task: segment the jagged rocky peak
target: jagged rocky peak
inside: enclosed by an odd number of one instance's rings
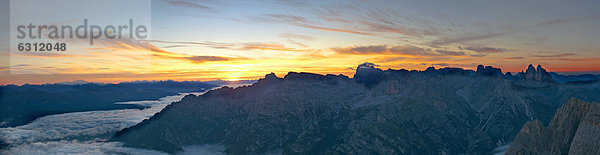
[[[266,74],[264,78],[265,80],[274,79],[280,79],[274,74],[276,73],[271,72],[270,74]]]
[[[424,72],[428,73],[432,73],[437,71],[435,67],[431,66],[433,67],[428,67]]]
[[[289,72],[282,78],[277,77],[274,73],[266,74],[264,78],[258,79],[260,80],[256,83],[259,83],[259,85],[266,84],[271,84],[279,82],[286,80],[325,80],[346,79],[350,79],[346,76],[341,74],[337,75],[330,74],[324,75],[312,73],[302,72]]]
[[[499,68],[495,68],[491,66],[486,66],[484,67],[483,65],[479,65],[478,64],[476,73],[484,75],[496,75],[498,76],[503,75],[501,69]]]
[[[550,74],[540,65],[537,66],[537,70],[532,64],[530,64],[525,72],[523,76],[525,77],[522,77],[529,80],[544,81],[552,81],[552,78]]]
[[[383,77],[383,75],[384,71],[378,68],[375,68],[376,65],[372,63],[366,62],[362,64],[361,64],[356,68],[356,72],[354,76],[354,79],[358,82],[362,83],[371,84],[379,82]]]
[[[274,74],[276,73],[271,72],[270,74],[266,74],[264,78],[259,79],[257,82],[257,84],[261,85],[264,84],[276,83],[282,79],[278,77]]]
[[[506,153],[509,154],[600,154],[600,103],[585,102],[577,99],[571,99],[558,110],[548,127],[544,127],[539,121],[529,122],[525,124]]]

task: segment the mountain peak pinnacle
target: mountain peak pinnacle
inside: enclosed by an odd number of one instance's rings
[[[530,64],[524,74],[524,78],[526,79],[540,81],[551,81],[552,79],[550,75],[542,66],[538,64],[537,67],[535,67],[531,64]]]

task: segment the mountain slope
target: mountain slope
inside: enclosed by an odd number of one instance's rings
[[[600,154],[600,104],[586,102],[576,99],[572,99],[557,111],[554,117],[548,127],[544,127],[539,121],[529,122],[523,126],[523,128],[509,148],[506,154],[594,154]]]
[[[282,149],[284,153],[331,153],[428,154],[448,153],[453,154],[486,154],[496,147],[504,145],[512,140],[525,122],[538,119],[549,123],[556,108],[573,96],[591,100],[600,100],[600,90],[597,85],[564,85],[551,81],[543,74],[533,74],[532,78],[508,75],[503,75],[500,69],[491,67],[481,67],[476,71],[451,68],[435,69],[431,68],[424,71],[392,70],[381,70],[363,63],[358,67],[353,79],[340,75],[324,75],[291,72],[283,78],[279,78],[272,74],[267,75],[252,86],[218,89],[199,96],[186,96],[182,101],[173,103],[151,118],[118,133],[112,140],[125,142],[126,146],[158,150],[174,153],[187,145],[220,143],[226,146],[228,153],[265,152]],[[535,68],[530,72],[543,71]]]

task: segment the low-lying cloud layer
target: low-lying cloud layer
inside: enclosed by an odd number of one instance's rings
[[[170,103],[181,100],[188,93],[178,95],[165,97],[158,100],[122,102],[116,104],[136,104],[150,107],[142,110],[135,109],[98,111],[80,112],[52,115],[39,118],[28,124],[22,126],[7,128],[0,128],[0,138],[4,142],[11,146],[6,150],[0,150],[0,154],[138,154],[142,155],[149,154],[166,154],[158,151],[131,148],[123,147],[121,142],[106,142],[109,138],[117,132],[123,129],[134,125],[150,117],[161,110]],[[195,148],[191,151],[202,151],[202,149]],[[198,95],[203,93],[192,93]],[[213,149],[210,146],[209,151]]]

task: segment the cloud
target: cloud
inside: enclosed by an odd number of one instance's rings
[[[301,16],[292,15],[282,14],[264,14],[263,16],[255,17],[253,17],[254,20],[259,22],[278,23],[286,23],[290,24],[305,23],[315,23]]]
[[[600,16],[587,16],[589,17],[573,18],[567,18],[555,19],[538,23],[539,24],[535,24],[535,26],[546,26],[558,24],[574,22],[580,21],[591,20],[595,20],[600,19]]]
[[[467,55],[463,52],[448,51],[446,50],[436,50],[436,52],[444,55],[453,56],[464,56]]]
[[[28,144],[21,145],[11,148],[7,150],[0,150],[0,154],[120,154],[143,155],[167,155],[167,153],[151,150],[139,149],[135,148],[123,147],[123,144],[119,142],[82,142],[75,140],[64,140],[62,141],[40,142],[36,142]]]
[[[561,53],[563,54],[559,54],[545,55],[539,55],[535,54],[529,56],[531,57],[547,58],[565,57],[572,56],[574,56],[577,54],[573,53]]]
[[[173,48],[184,47],[187,45],[171,45],[162,47],[163,48]]]
[[[526,59],[523,57],[506,57],[508,58],[504,58],[502,59],[509,60],[515,60]]]
[[[392,26],[384,24],[362,21],[361,23],[367,27],[370,31],[379,32],[387,32],[400,34],[408,36],[419,37],[423,36],[422,35],[417,29],[404,27]]]
[[[157,100],[124,102],[119,104],[138,104],[150,107],[141,110],[135,109],[114,110],[102,111],[77,112],[45,116],[37,119],[28,124],[16,127],[0,128],[0,139],[9,144],[23,144],[37,142],[42,142],[55,140],[76,139],[84,139],[88,137],[104,138],[98,135],[104,135],[108,133],[115,133],[123,129],[134,125],[150,117],[171,103],[179,100],[188,94],[177,95],[164,97]]]
[[[389,62],[393,62],[401,60],[404,60],[408,58],[406,57],[402,57],[394,56],[392,57],[386,57],[380,58],[376,58],[377,60],[375,61],[383,63]]]
[[[196,63],[201,63],[207,61],[228,61],[234,59],[232,58],[227,57],[213,56],[191,56],[187,57],[183,57]]]
[[[122,142],[106,142],[109,138],[117,132],[123,129],[134,125],[150,117],[161,110],[170,103],[181,100],[184,96],[190,94],[199,95],[203,93],[182,93],[182,94],[164,97],[157,100],[122,102],[116,104],[135,104],[151,107],[142,110],[132,109],[100,111],[78,112],[52,115],[41,117],[28,124],[21,126],[5,128],[0,128],[0,139],[9,144],[11,148],[6,148],[6,150],[0,150],[0,154],[131,154],[135,155],[156,154],[165,154],[167,153],[157,151],[124,147]],[[225,149],[224,146],[216,145],[200,145],[197,147],[184,147],[184,153],[194,153],[209,152],[218,153]]]
[[[435,46],[455,43],[461,43],[470,41],[483,40],[484,40],[497,37],[502,36],[508,33],[509,32],[500,32],[496,33],[490,33],[486,34],[469,36],[456,38],[444,38],[432,41],[432,42],[429,43]]]
[[[331,28],[324,27],[311,25],[303,24],[299,24],[301,23],[295,25],[297,25],[298,26],[308,28],[320,30],[327,31],[339,32],[355,34],[366,35],[376,35],[372,33],[371,33],[356,31],[343,29]]]
[[[301,27],[319,30],[326,31],[339,32],[355,34],[366,35],[375,35],[371,33],[370,33],[351,30],[344,29],[334,28],[319,26],[316,25],[316,22],[312,21],[309,20],[301,16],[282,14],[264,14],[263,16],[255,17],[252,19],[258,22],[278,23],[289,24]]]
[[[338,53],[343,54],[382,54],[386,52],[388,52],[388,47],[385,45],[374,45],[370,46],[359,46],[344,48],[333,48],[332,50]]]
[[[435,56],[439,54],[436,54],[427,49],[425,49],[418,47],[410,45],[405,45],[407,46],[394,46],[389,49],[390,52],[396,54],[404,55],[423,56]]]
[[[52,58],[56,58],[73,57],[80,57],[79,55],[69,54],[60,53],[50,52],[15,52],[10,55],[12,56],[18,56],[31,57],[35,57]]]
[[[310,36],[298,34],[290,33],[284,33],[279,36],[283,38],[298,39],[307,40],[311,41],[316,39],[315,38]]]
[[[597,62],[600,61],[600,58],[541,58],[539,59],[532,59],[534,60],[551,61],[567,61],[572,62],[589,61],[593,61]]]
[[[541,26],[549,26],[559,24],[575,22],[580,21],[591,20],[595,20],[600,19],[600,16],[589,16],[591,17],[575,18],[556,19],[545,21],[539,22],[539,23],[521,26],[516,26],[509,29],[505,31],[496,32],[492,33],[487,33],[468,36],[464,37],[448,38],[443,38],[435,40],[429,43],[434,46],[449,44],[456,43],[462,43],[472,41],[484,40],[499,37],[504,36],[508,34],[525,30],[531,28],[538,28]]]
[[[238,49],[243,50],[253,50],[257,49],[262,50],[269,50],[286,51],[302,51],[297,49],[287,47],[281,44],[275,43],[242,43],[240,48]]]
[[[237,58],[217,56],[202,56],[183,54],[171,52],[157,47],[149,43],[153,41],[146,40],[142,41],[132,40],[127,39],[125,40],[103,40],[97,41],[101,44],[105,45],[107,47],[99,48],[91,48],[91,50],[103,50],[107,49],[112,50],[127,50],[134,51],[138,50],[147,51],[151,52],[151,55],[157,57],[165,59],[170,59],[187,60],[193,63],[201,63],[209,61],[225,61],[247,59],[245,58]],[[159,42],[167,43],[188,44],[192,44],[209,45],[212,43],[206,43],[184,42],[172,42],[160,41]],[[212,45],[218,45],[217,43]]]
[[[340,54],[355,54],[359,55],[366,54],[376,54],[395,55],[418,56],[455,56],[457,57],[462,56],[466,56],[466,53],[462,52],[451,51],[445,50],[438,50],[432,51],[431,49],[427,49],[411,45],[394,46],[380,45],[371,45],[369,46],[358,46],[342,48],[332,48],[333,51]]]
[[[400,15],[401,13],[394,10],[384,10],[377,8],[369,9],[364,16],[360,16],[361,18],[357,21],[369,31],[375,32],[394,33],[404,35],[404,36],[419,37],[430,35],[438,35],[440,34],[437,30],[432,28],[427,21],[413,19]],[[416,23],[422,26],[415,28],[408,25],[404,23]]]
[[[473,51],[479,53],[491,54],[494,53],[500,53],[509,51],[509,50],[502,48],[487,47],[475,46],[465,47],[464,49]]]
[[[305,48],[308,48],[308,45],[303,44],[292,40],[290,39],[288,39],[288,42],[295,45]]]
[[[334,22],[346,25],[352,25],[353,28],[364,33],[375,35],[374,32],[379,32],[383,34],[400,34],[405,36],[420,37],[427,35],[438,35],[437,30],[431,28],[428,23],[422,20],[416,20],[413,18],[408,18],[396,10],[392,9],[371,8],[367,9],[363,8],[357,8],[351,5],[337,5],[339,6],[327,7],[323,7],[315,9],[314,14],[318,17],[329,22]],[[408,23],[414,23],[422,25],[418,28],[410,27]],[[429,26],[429,30],[421,29]],[[359,12],[356,10],[362,10]]]
[[[32,65],[26,64],[16,64],[18,65],[6,66],[0,66],[0,71],[8,70],[13,69],[24,69],[25,67],[29,67]]]
[[[207,42],[209,41],[201,42],[188,42],[170,41],[152,40],[148,40],[151,42],[163,43],[174,44],[197,45],[201,45],[217,49],[222,49],[243,50],[266,50],[287,51],[304,51],[304,50],[288,47],[282,44],[276,43],[261,43],[257,42],[243,43],[225,43]]]
[[[244,60],[247,58],[234,58],[230,57],[214,56],[174,56],[164,55],[155,54],[151,55],[153,56],[164,59],[168,59],[185,60],[189,61],[193,63],[203,63],[209,61],[225,61],[240,60]]]
[[[311,4],[304,1],[288,0],[276,0],[277,3],[287,6],[295,7],[300,8],[308,7],[312,6]]]
[[[154,40],[147,40],[145,41],[161,43],[176,44],[194,45],[199,45],[212,46],[227,47],[234,46],[233,44],[221,43],[211,42],[207,41],[203,42],[198,42],[180,41],[172,41]]]
[[[216,11],[209,7],[202,5],[191,2],[185,1],[167,1],[167,3],[171,4],[171,5],[179,7],[183,7],[192,9],[197,10],[201,10],[215,13]]]
[[[350,20],[346,19],[346,18],[342,16],[347,13],[344,11],[348,10],[348,8],[338,7],[340,6],[336,7],[325,7],[317,8],[314,10],[314,14],[324,20],[329,22],[348,23],[354,23]]]

